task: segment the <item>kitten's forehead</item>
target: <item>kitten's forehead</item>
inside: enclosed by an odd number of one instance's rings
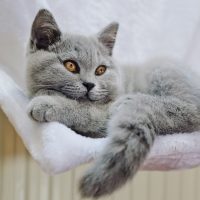
[[[64,34],[62,37],[60,44],[57,45],[54,50],[59,54],[64,57],[66,56],[66,58],[70,57],[70,59],[74,59],[79,62],[82,63],[84,67],[90,68],[99,64],[106,64],[107,61],[108,63],[109,57],[107,51],[98,41],[96,38],[92,37],[88,37],[76,35]]]

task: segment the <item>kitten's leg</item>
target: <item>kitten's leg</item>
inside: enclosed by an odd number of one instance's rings
[[[47,95],[43,94],[33,98],[30,102],[28,108],[28,112],[31,117],[35,120],[41,122],[46,122],[57,121],[62,123],[76,131],[82,134],[93,137],[101,137],[105,136],[106,132],[106,126],[108,119],[108,108],[107,110],[108,105],[96,105],[84,102],[80,102],[58,95]]]
[[[27,111],[28,111],[29,116],[35,120],[35,121],[42,122],[57,121],[59,118],[59,114],[60,108],[57,99],[57,98],[55,95],[52,99],[52,96],[44,95],[40,95],[42,96],[37,96],[32,99],[31,100],[29,103]]]
[[[142,94],[136,94],[134,95],[127,95],[119,99],[114,106],[114,114],[109,124],[110,141],[103,153],[97,160],[94,165],[86,174],[81,181],[80,189],[83,196],[87,196],[98,197],[112,192],[123,184],[135,174],[147,155],[154,141],[154,139],[157,134],[161,134],[177,132],[193,131],[198,129],[200,124],[200,108],[194,104],[187,102],[175,97],[168,97],[154,96]]]

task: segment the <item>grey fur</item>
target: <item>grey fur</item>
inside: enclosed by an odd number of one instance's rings
[[[60,34],[59,41],[57,38],[59,30],[57,24],[49,11],[43,9],[39,11],[33,23],[32,30],[31,40],[28,51],[27,76],[27,84],[30,97],[33,98],[28,107],[28,111],[32,118],[40,122],[47,121],[58,121],[66,125],[81,134],[93,137],[101,137],[106,135],[106,124],[109,116],[108,107],[118,94],[117,77],[118,72],[110,56],[111,46],[107,47],[105,43],[101,43],[99,34],[92,36],[88,37],[84,36],[65,34]],[[74,74],[65,69],[63,63],[66,60],[73,60],[80,66],[80,73]],[[100,35],[104,35],[104,40],[109,31],[107,42],[111,36],[113,32],[112,42],[114,46],[114,37],[116,36],[117,24],[112,24],[102,31]],[[95,76],[95,69],[101,65],[108,66],[105,74],[99,76]],[[83,84],[88,82],[95,85],[89,92]],[[47,40],[38,40],[40,35]]]
[[[112,192],[134,176],[137,171],[146,157],[153,143],[156,136],[160,134],[171,134],[175,132],[191,132],[200,129],[200,90],[199,77],[175,62],[167,60],[153,61],[144,65],[138,66],[122,66],[118,69],[113,62],[111,56],[118,26],[115,22],[95,36],[89,37],[66,34],[61,34],[59,40],[51,39],[48,47],[40,48],[41,46],[30,44],[28,55],[27,83],[31,98],[28,111],[32,118],[40,122],[49,121],[58,121],[65,124],[81,134],[94,137],[103,137],[108,131],[109,143],[96,161],[91,169],[85,174],[80,183],[80,190],[83,196],[99,197]],[[73,74],[64,68],[61,62],[68,59],[73,59],[80,65],[80,74]],[[51,29],[59,30],[51,14],[44,14],[50,18],[43,20],[38,14],[37,19],[41,24],[51,21]],[[102,64],[108,66],[106,73],[99,77],[94,76],[95,69]],[[87,94],[87,90],[83,84],[85,82],[95,83],[95,87]],[[52,33],[50,38],[58,38],[54,31],[49,31]],[[33,33],[30,41],[40,41],[35,39]],[[38,26],[33,25],[33,29],[37,32]],[[49,11],[43,10],[41,13]]]

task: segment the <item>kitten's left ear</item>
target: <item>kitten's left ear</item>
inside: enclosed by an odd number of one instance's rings
[[[32,25],[31,36],[31,46],[34,47],[35,45],[36,49],[44,49],[44,50],[48,49],[49,46],[60,40],[61,32],[59,29],[57,24],[53,16],[49,11],[45,9],[41,9],[37,14]]]
[[[112,51],[115,43],[117,33],[119,26],[120,25],[116,22],[114,22],[112,23],[107,26],[99,33],[98,34],[98,39],[108,50],[109,51],[109,55],[112,55]]]

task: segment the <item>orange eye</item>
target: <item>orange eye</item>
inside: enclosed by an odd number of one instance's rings
[[[67,70],[73,73],[79,73],[79,68],[75,62],[73,61],[66,61],[65,63],[64,61],[64,65]]]
[[[98,67],[97,68],[95,72],[95,75],[99,76],[105,73],[106,69],[107,69],[106,66],[102,65],[101,65]]]

